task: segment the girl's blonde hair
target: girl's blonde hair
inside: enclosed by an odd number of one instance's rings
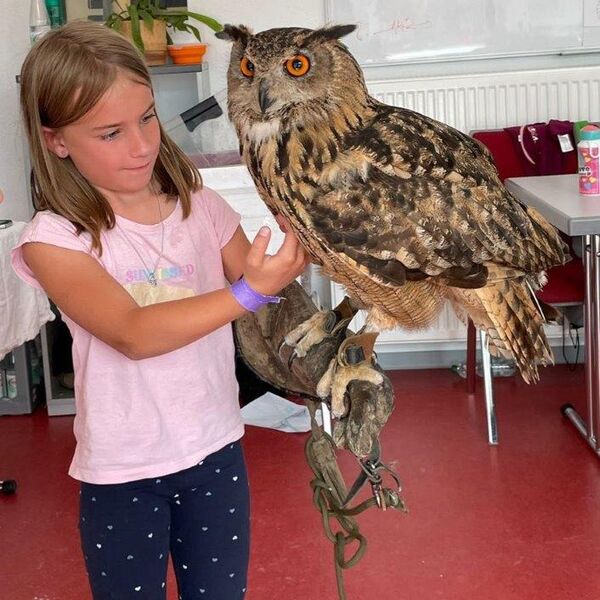
[[[21,105],[29,143],[32,166],[32,192],[35,210],[49,210],[66,218],[75,225],[79,233],[86,231],[91,235],[94,248],[101,252],[100,233],[115,226],[115,215],[109,203],[79,172],[69,158],[63,159],[49,151],[45,143],[42,127],[57,129],[76,122],[92,109],[112,85],[121,70],[152,89],[149,73],[142,57],[134,46],[119,34],[99,24],[85,21],[76,21],[50,32],[31,49],[21,69]],[[198,171],[187,157],[172,141],[160,125],[161,144],[153,175],[154,183],[163,193],[179,196],[185,219],[191,213],[191,193],[201,187],[202,183]]]

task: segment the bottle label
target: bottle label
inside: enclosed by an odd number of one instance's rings
[[[587,195],[600,195],[600,145],[592,143],[584,144],[580,143],[579,148],[579,193]]]
[[[60,27],[63,23],[61,7],[58,5],[55,6],[51,6],[47,7],[50,21],[50,24],[52,29]]]
[[[17,396],[17,387],[16,374],[13,372],[9,372],[6,377],[7,383],[7,397],[10,399],[15,399]]]

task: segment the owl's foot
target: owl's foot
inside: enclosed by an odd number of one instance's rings
[[[298,357],[305,357],[309,350],[321,343],[324,339],[346,328],[356,312],[347,297],[334,309],[327,311],[320,311],[316,313],[289,332],[284,339],[285,344],[293,349],[293,354],[291,359]]]
[[[348,409],[345,402],[345,398],[348,386],[352,381],[362,381],[378,386],[383,383],[383,374],[374,367],[373,356],[373,349],[378,333],[363,333],[348,337],[340,346],[336,355],[331,361],[327,370],[321,378],[317,386],[317,395],[323,399],[331,397],[331,411],[334,418],[341,418],[347,413]]]
[[[393,410],[394,398],[392,385],[375,360],[373,348],[377,333],[360,333],[348,337],[343,341],[317,386],[317,395],[324,400],[330,397],[331,412],[335,419],[333,423],[333,440],[337,447],[346,448],[358,457],[364,458],[370,454],[377,443],[380,432]]]

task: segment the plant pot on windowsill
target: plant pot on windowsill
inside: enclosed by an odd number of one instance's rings
[[[140,22],[140,33],[144,47],[144,55],[146,62],[149,66],[166,64],[167,58],[167,40],[166,25],[165,21],[153,20],[151,29],[144,21]],[[131,21],[123,21],[119,30],[121,34],[128,38],[133,42],[134,40],[132,30]]]
[[[190,43],[188,44],[167,45],[167,49],[168,53],[173,63],[182,65],[197,64],[201,64],[208,45],[202,43]]]

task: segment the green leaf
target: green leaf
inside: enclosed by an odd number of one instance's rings
[[[193,19],[202,22],[214,31],[220,31],[223,27],[219,22],[212,18],[196,13],[184,10],[160,10],[157,14],[170,21],[169,17],[183,18],[184,20]]]
[[[199,30],[195,27],[189,24],[187,24],[187,31],[193,34],[198,41],[198,42],[202,42]]]
[[[193,12],[185,11],[187,16],[203,23],[207,26],[214,31],[219,31],[223,29],[222,24],[212,18]]]
[[[135,44],[142,52],[145,50],[144,44],[140,32],[140,21],[137,6],[137,4],[131,3],[128,10],[130,17],[131,23],[132,37]]]
[[[144,22],[146,27],[151,31],[153,31],[154,23],[154,19],[152,15],[146,10],[140,8],[139,13],[139,14],[142,18]]]

